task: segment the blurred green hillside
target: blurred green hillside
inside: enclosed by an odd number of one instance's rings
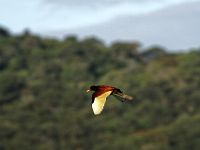
[[[200,150],[200,49],[192,50],[186,53],[170,53],[161,47],[153,47],[143,50],[138,42],[129,43],[121,42],[114,43],[110,46],[106,46],[101,40],[94,38],[89,38],[80,40],[73,36],[68,37],[63,40],[44,38],[34,35],[27,31],[20,35],[12,35],[9,31],[4,28],[0,28],[0,149],[5,150],[118,150]],[[92,84],[105,84],[118,87],[127,94],[131,95],[136,99],[132,102],[127,103],[123,103],[110,96],[102,114],[98,116],[94,116],[91,107],[91,94],[84,92]]]

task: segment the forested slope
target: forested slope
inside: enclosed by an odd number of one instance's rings
[[[153,47],[143,50],[138,42],[134,42],[130,43],[120,42],[113,43],[111,46],[107,46],[97,38],[89,38],[80,40],[73,36],[68,37],[61,41],[54,39],[42,38],[27,32],[20,35],[13,35],[3,28],[0,31],[0,149],[21,150],[52,150],[67,149],[86,150],[93,149],[98,150],[102,149],[127,150],[133,149],[140,150],[200,150],[200,49],[192,50],[186,53],[170,53],[160,47]],[[84,91],[92,84],[106,84],[119,87],[123,91],[134,97],[134,101],[130,103],[123,103],[110,96],[102,114],[98,116],[94,116],[91,108],[91,95]]]

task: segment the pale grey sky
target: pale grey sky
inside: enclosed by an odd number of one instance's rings
[[[32,1],[28,0],[20,0],[16,1],[10,0],[0,0],[0,25],[4,26],[10,29],[12,32],[17,33],[21,32],[25,29],[29,29],[33,32],[43,35],[51,35],[57,37],[62,37],[71,34],[76,34],[80,37],[83,37],[91,35],[96,35],[107,42],[111,42],[118,39],[127,40],[136,40],[141,42],[142,44],[147,45],[159,44],[159,45],[174,49],[187,48],[198,46],[200,33],[198,28],[200,17],[198,18],[200,7],[196,7],[200,0],[36,0]],[[165,30],[166,35],[163,35],[163,30]],[[186,35],[187,34],[189,38],[185,38]],[[176,36],[172,34],[176,32]],[[178,36],[181,40],[177,40]],[[174,36],[176,39],[172,40]]]

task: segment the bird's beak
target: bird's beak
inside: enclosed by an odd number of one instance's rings
[[[86,92],[90,92],[92,90],[88,89],[87,88]]]

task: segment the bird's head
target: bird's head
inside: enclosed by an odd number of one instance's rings
[[[99,90],[98,89],[98,86],[93,86],[95,85],[91,86],[90,87],[90,88],[86,90],[86,92],[95,91]]]

